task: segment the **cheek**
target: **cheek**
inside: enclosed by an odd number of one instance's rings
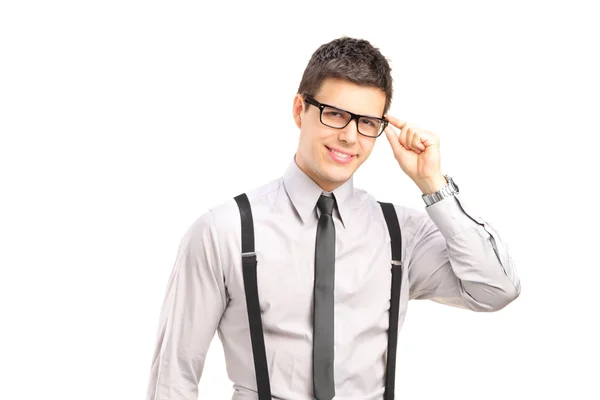
[[[300,142],[302,147],[309,157],[319,156],[319,149],[324,146],[323,136],[319,129],[308,122],[307,124],[303,124],[300,135]]]
[[[374,146],[374,141],[367,138],[360,137],[359,140],[359,144],[361,148],[362,153],[365,158],[370,155]]]
[[[328,134],[327,132],[323,130],[320,126],[316,126],[313,124],[307,124],[304,128],[303,133],[305,142],[311,147],[315,148],[323,146]]]

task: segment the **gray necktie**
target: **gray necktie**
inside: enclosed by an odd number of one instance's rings
[[[334,288],[335,266],[335,229],[332,216],[332,212],[335,202],[335,198],[321,195],[318,201],[317,205],[321,213],[317,228],[315,258],[313,346],[313,379],[314,397],[318,400],[330,400],[335,396],[334,379]]]

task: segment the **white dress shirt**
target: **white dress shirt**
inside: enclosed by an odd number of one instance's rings
[[[199,382],[209,346],[216,331],[223,345],[228,375],[234,385],[232,400],[257,399],[256,384],[241,264],[241,231],[239,210],[233,198],[199,216],[182,238],[164,298],[148,389],[148,400],[196,400]],[[274,399],[297,400],[312,400],[312,314],[315,240],[319,213],[316,204],[323,190],[292,161],[282,177],[247,193],[252,209],[256,242],[258,290],[272,395]],[[381,399],[384,392],[385,365],[391,282],[391,253],[388,229],[380,206],[372,195],[353,186],[352,178],[333,191],[337,201],[333,216],[336,231],[335,324],[335,400]],[[394,204],[402,234],[402,259],[405,272],[402,277],[399,324],[401,330],[409,299],[425,299],[476,311],[494,311],[503,308],[520,294],[520,283],[511,258],[498,233],[486,222],[466,210],[459,194],[425,208],[425,212]]]

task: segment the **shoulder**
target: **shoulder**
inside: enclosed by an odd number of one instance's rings
[[[398,201],[393,199],[377,198],[372,194],[362,189],[355,189],[356,204],[358,209],[368,209],[372,215],[380,215],[384,220],[382,208],[380,203],[387,203],[392,205],[398,219],[402,233],[412,237],[420,230],[434,224],[424,208],[420,209],[405,205]]]
[[[238,205],[234,198],[243,192],[240,192],[219,204],[213,206],[201,214],[191,225],[188,231],[188,235],[196,233],[196,235],[207,229],[213,230],[219,236],[235,233],[239,232],[240,218],[240,213]],[[260,208],[270,208],[280,194],[283,187],[283,183],[282,176],[265,184],[245,192],[254,211]]]
[[[402,204],[396,200],[393,199],[379,198],[363,189],[354,188],[355,208],[360,209],[368,209],[375,210],[381,209],[381,203],[385,203],[392,204],[397,215],[400,221],[420,219],[427,216],[427,214],[424,209],[422,210],[407,206]]]
[[[238,206],[233,195],[231,198],[204,211],[189,224],[183,236],[179,247],[180,251],[192,251],[195,249],[200,249],[208,245],[215,247],[223,245],[239,235],[240,231],[240,214]],[[246,192],[253,210],[259,207],[270,207],[270,205],[278,194],[282,186],[282,178],[277,178],[261,186]]]

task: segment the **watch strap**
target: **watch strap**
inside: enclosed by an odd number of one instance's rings
[[[454,182],[452,178],[448,175],[444,175],[447,182],[447,184],[435,192],[430,194],[422,195],[422,197],[426,205],[429,206],[438,202],[459,192],[458,186]]]

